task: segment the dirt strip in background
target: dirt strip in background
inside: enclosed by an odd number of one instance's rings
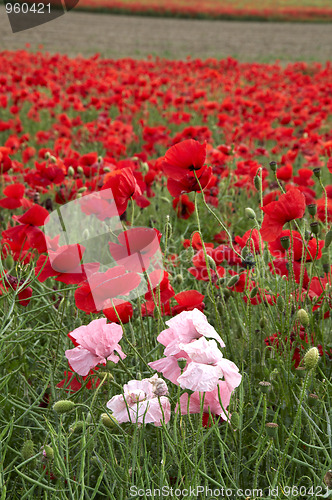
[[[272,60],[289,61],[303,60],[324,62],[332,59],[332,24],[300,23],[246,22],[170,19],[143,17],[119,16],[78,12],[72,11],[50,22],[35,28],[13,34],[3,6],[0,6],[0,50],[24,48],[26,43],[30,44],[32,50],[37,50],[41,44],[46,51],[65,53],[71,56],[81,54],[86,56],[98,53],[104,56],[115,58],[127,57],[144,58],[150,55],[171,58],[182,59],[189,55],[204,59],[209,57],[222,58],[229,56],[237,58],[242,61],[251,61],[268,62]]]

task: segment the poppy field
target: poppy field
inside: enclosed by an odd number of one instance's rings
[[[1,234],[0,305],[1,311],[0,392],[0,492],[1,498],[100,499],[157,498],[329,498],[331,494],[332,402],[332,230],[332,67],[330,63],[263,64],[214,59],[186,61],[85,58],[21,50],[0,52],[0,126]]]
[[[332,8],[329,0],[206,0],[202,2],[196,0],[190,1],[184,0],[80,0],[75,8],[110,12],[124,14],[194,18],[240,20],[281,21],[289,21],[330,22],[332,18]]]

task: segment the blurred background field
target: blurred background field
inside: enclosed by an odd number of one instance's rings
[[[178,17],[221,19],[263,20],[268,21],[274,20],[293,21],[332,21],[332,2],[328,0],[210,0],[198,0],[81,0],[76,8],[108,10],[114,13],[139,14]]]

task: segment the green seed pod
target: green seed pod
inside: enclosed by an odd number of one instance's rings
[[[256,219],[256,215],[254,211],[254,210],[249,207],[248,206],[245,210],[245,213],[246,217],[253,220]]]
[[[313,172],[317,179],[318,177],[318,180],[321,176],[321,168],[319,167],[314,169],[313,168]]]
[[[251,291],[250,294],[250,298],[254,298],[257,294],[258,290],[258,287],[254,287]]]
[[[275,172],[277,171],[277,163],[275,161],[271,161],[269,164],[272,171]]]
[[[314,222],[310,224],[310,227],[313,234],[318,235],[319,231],[319,224],[318,222]]]
[[[179,367],[182,370],[180,371],[184,370],[185,367],[187,363],[187,359],[185,358],[178,358],[177,362]]]
[[[271,389],[269,388],[273,385],[270,382],[266,381],[263,381],[259,382],[260,389],[262,393],[266,394]]]
[[[271,423],[266,423],[265,427],[266,429],[267,435],[272,438],[273,438],[277,437],[278,431],[278,427],[279,427],[277,423],[269,422]]]
[[[290,238],[288,236],[284,236],[280,238],[280,242],[282,246],[285,250],[288,250],[290,246]]]
[[[328,248],[330,245],[332,241],[332,230],[331,230],[327,232],[325,239],[325,248]]]
[[[115,417],[111,416],[111,418],[107,413],[103,413],[100,417],[103,425],[108,428],[114,428],[114,426],[118,423]]]
[[[315,394],[309,394],[308,397],[308,404],[311,408],[312,407],[316,406],[319,401],[319,396]]]
[[[310,322],[309,317],[307,313],[304,309],[301,309],[297,311],[296,317],[299,321],[304,327],[308,326]]]
[[[22,458],[25,460],[27,460],[35,455],[34,444],[32,440],[26,440],[24,443],[22,448],[21,451]]]
[[[310,204],[307,206],[308,210],[308,211],[311,216],[315,216],[317,212],[317,205],[315,204]]]
[[[69,400],[61,400],[54,403],[53,408],[54,411],[60,415],[69,412],[76,406],[74,402]]]
[[[277,298],[277,299],[276,303],[279,311],[282,312],[284,311],[285,306],[285,302],[282,296],[280,294]]]
[[[303,360],[304,362],[304,367],[308,370],[312,370],[317,366],[319,359],[319,352],[317,348],[315,347],[311,347],[306,353]]]
[[[238,275],[234,275],[229,281],[227,285],[230,289],[231,288],[237,284],[240,278],[240,276]]]

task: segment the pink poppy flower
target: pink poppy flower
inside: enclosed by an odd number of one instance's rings
[[[240,384],[242,376],[239,372],[238,367],[231,361],[224,358],[217,345],[217,343],[213,340],[208,341],[203,337],[186,345],[180,344],[181,349],[189,356],[189,362],[184,372],[178,377],[177,381],[181,388],[185,388],[194,391],[208,392],[214,390],[218,384],[219,379],[224,378],[230,393]]]
[[[217,387],[212,391],[206,392],[203,394],[197,391],[191,394],[188,406],[188,394],[186,393],[180,397],[180,410],[182,415],[189,413],[191,414],[200,413],[202,401],[203,403],[203,414],[211,412],[212,415],[220,415],[223,420],[227,420],[227,416],[228,412],[225,413],[230,401],[231,393],[225,381],[220,381]]]
[[[153,423],[157,426],[160,426],[162,422],[168,423],[170,419],[170,403],[168,399],[165,395],[159,396],[158,387],[160,387],[160,393],[164,395],[166,384],[158,383],[159,379],[154,376],[149,379],[144,379],[140,381],[136,380],[132,380],[125,384],[123,390],[123,394],[114,396],[106,405],[113,413],[113,415],[119,423],[129,422],[140,424],[145,423]]]
[[[78,374],[85,377],[93,367],[94,368],[100,363],[106,364],[107,359],[117,364],[119,357],[123,360],[126,356],[122,351],[118,342],[121,340],[123,333],[122,327],[115,323],[107,324],[107,319],[103,318],[92,321],[89,325],[79,327],[69,334],[70,337],[76,346],[74,349],[66,350],[65,354],[73,370]],[[114,353],[115,350],[119,356]]]
[[[221,347],[225,347],[225,345],[213,326],[209,324],[205,315],[197,309],[193,309],[192,311],[184,311],[166,322],[169,328],[161,332],[157,338],[158,341],[165,346],[164,355],[168,356],[176,354],[181,351],[180,344],[187,344],[201,337],[205,337],[215,339],[219,343]]]

